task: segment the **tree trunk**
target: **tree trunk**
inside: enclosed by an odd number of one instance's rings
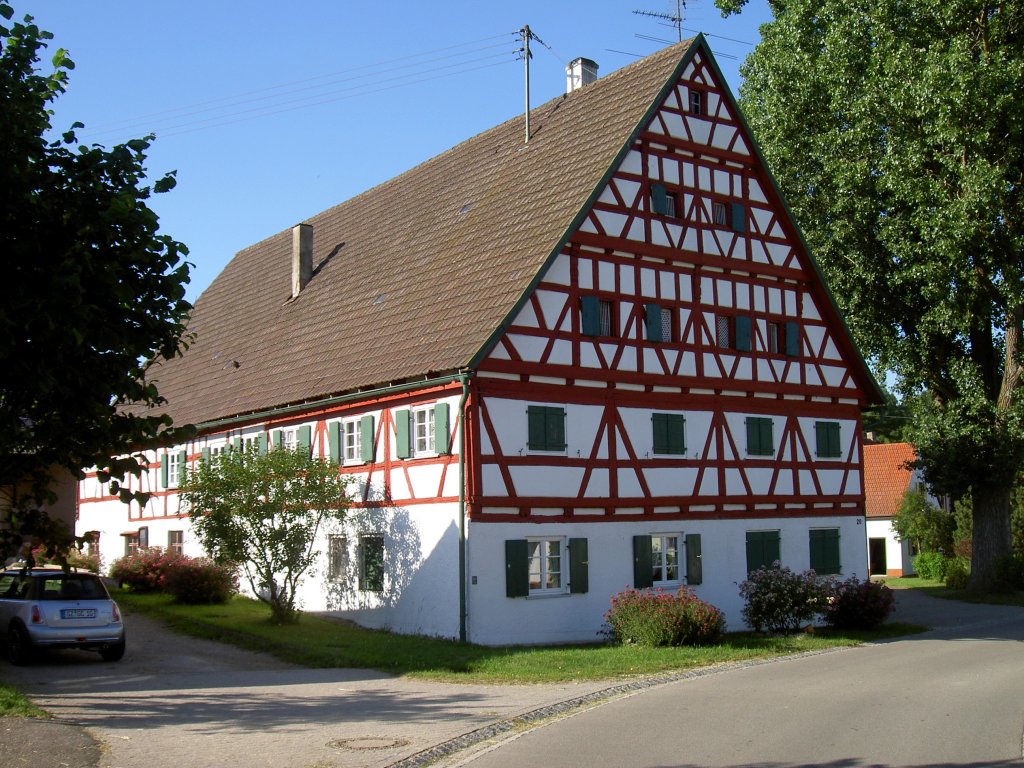
[[[1010,488],[1002,485],[985,485],[973,487],[973,521],[971,573],[968,582],[968,590],[979,592],[990,590],[994,580],[996,563],[1000,558],[1011,554],[1012,537],[1011,532]]]

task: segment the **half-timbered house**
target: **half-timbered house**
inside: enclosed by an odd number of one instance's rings
[[[302,593],[306,610],[333,611],[367,625],[493,644],[595,640],[611,595],[629,586],[691,589],[724,610],[732,627],[742,626],[737,585],[752,568],[773,562],[832,573],[867,574],[859,410],[879,395],[702,37],[675,45],[533,109],[528,143],[521,117],[490,129],[394,179],[238,253],[197,301],[191,320],[195,343],[154,375],[175,421],[199,426],[195,440],[155,452],[140,487],[155,494],[145,508],[120,506],[94,476],[81,484],[79,529],[100,531],[100,548],[108,561],[133,546],[167,546],[198,554],[174,492],[183,470],[233,445],[296,446],[332,460],[359,480],[359,502],[345,523],[325,533],[323,562]]]

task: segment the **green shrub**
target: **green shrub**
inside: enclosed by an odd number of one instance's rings
[[[826,578],[819,577],[812,569],[799,574],[786,567],[781,567],[777,560],[771,568],[763,568],[753,571],[740,586],[740,594],[746,602],[742,612],[745,621],[753,630],[777,633],[795,632],[825,609],[831,581]]]
[[[894,608],[895,598],[892,590],[880,583],[868,580],[860,581],[855,577],[835,583],[832,587],[824,617],[826,623],[838,629],[849,630],[872,629],[882,623],[890,614]]]
[[[969,561],[964,558],[959,557],[949,558],[946,566],[944,580],[946,587],[953,590],[966,590],[969,572]]]
[[[639,591],[628,589],[613,596],[610,608],[605,616],[613,641],[625,644],[634,643],[645,647],[714,644],[726,629],[724,615],[719,609],[701,600],[688,587],[681,587],[675,595],[658,590]]]
[[[67,562],[70,567],[98,574],[102,565],[100,556],[98,552],[83,552],[77,549],[70,549],[67,555]]]
[[[993,587],[994,591],[1005,592],[1024,590],[1024,553],[1000,557],[995,563]]]
[[[919,577],[926,579],[940,581],[944,580],[950,558],[947,558],[943,553],[935,551],[920,552],[915,558],[914,563],[914,568]]]
[[[178,602],[190,604],[224,604],[237,590],[236,568],[218,564],[208,558],[183,558],[167,570],[163,576],[162,589],[173,596]]]
[[[111,566],[110,576],[120,584],[138,592],[150,592],[162,589],[162,580],[169,569],[185,558],[181,554],[166,552],[158,546],[139,550],[114,561]]]

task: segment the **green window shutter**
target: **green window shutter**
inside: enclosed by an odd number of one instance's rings
[[[283,444],[283,435],[281,430],[275,430],[271,433],[272,443],[274,448],[281,448]]]
[[[582,334],[589,336],[596,336],[600,335],[600,301],[598,297],[593,295],[586,295],[581,297],[581,316]]]
[[[308,424],[303,426],[299,427],[297,437],[297,445],[300,450],[308,454],[311,449],[311,428]]]
[[[398,458],[408,458],[412,455],[411,446],[411,435],[410,424],[411,412],[407,409],[403,409],[395,412],[394,416],[396,429],[396,454]]]
[[[547,409],[547,443],[550,450],[566,450],[565,424],[565,410],[561,408],[551,407]]]
[[[445,403],[435,403],[433,414],[434,418],[434,430],[435,452],[439,454],[446,454],[450,452],[449,437],[449,404]]]
[[[787,321],[785,324],[785,352],[787,356],[796,357],[800,355],[800,329],[799,324],[795,321]]]
[[[187,459],[187,453],[185,449],[178,452],[178,466],[179,478],[178,482],[179,486],[184,482],[188,470]]]
[[[686,580],[688,585],[700,585],[702,582],[702,565],[701,538],[700,534],[687,534],[685,537],[686,561]]]
[[[240,435],[232,440],[232,451],[238,452],[242,451],[244,444],[243,439]]]
[[[569,554],[569,585],[571,594],[583,594],[588,592],[589,586],[588,540],[584,538],[570,538],[568,542]]]
[[[747,316],[740,315],[735,317],[735,349],[739,351],[749,352],[751,348],[751,319]]]
[[[528,543],[526,539],[505,540],[506,590],[506,596],[511,598],[528,596],[529,591],[529,580]]]
[[[635,535],[633,539],[634,585],[636,589],[649,588],[653,586],[653,552],[651,535]]]
[[[566,449],[565,430],[565,410],[559,407],[537,406],[528,406],[528,446],[530,450],[553,451],[560,451]]]
[[[685,417],[681,414],[653,413],[652,417],[653,435],[653,453],[658,454],[665,454],[680,455],[685,454]]]
[[[201,451],[201,464],[209,464],[211,456],[211,451],[209,447],[204,447]]]
[[[821,421],[815,422],[816,452],[817,456],[823,458],[836,458],[841,456],[840,433],[840,426],[838,422],[828,422]]]
[[[775,454],[773,440],[773,423],[771,418],[761,417],[748,417],[746,421],[747,435],[747,454],[754,455],[770,456]]]
[[[365,463],[371,463],[375,460],[374,427],[374,419],[373,415],[368,414],[362,416],[359,423],[360,437],[360,459]]]
[[[739,233],[744,233],[746,230],[746,207],[743,203],[733,202],[731,206],[730,226],[733,231]]]
[[[823,575],[840,574],[840,567],[839,544],[840,540],[838,527],[831,529],[811,529],[809,532],[810,568]]]
[[[647,303],[645,306],[646,334],[646,339],[651,342],[660,342],[665,341],[662,334],[661,315],[661,305],[653,303]]]
[[[662,215],[666,215],[668,211],[667,195],[665,187],[659,183],[653,183],[650,188],[652,209],[653,213]]]
[[[328,434],[329,456],[331,463],[337,464],[341,463],[341,422],[332,422],[328,428]]]
[[[162,488],[166,489],[168,486],[168,467],[169,459],[166,453],[161,456],[160,483]]]
[[[762,568],[770,568],[774,562],[780,560],[780,543],[778,531],[747,531],[746,536],[747,574]]]
[[[268,448],[268,438],[265,432],[258,435],[257,438],[258,453],[261,455],[266,455]]]

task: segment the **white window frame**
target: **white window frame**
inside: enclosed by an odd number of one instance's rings
[[[428,406],[423,406],[412,409],[410,416],[410,431],[411,455],[415,457],[430,456],[436,455],[436,442],[434,430],[435,420],[435,408],[432,404]]]
[[[341,423],[341,451],[342,463],[347,465],[363,463],[361,459],[361,421],[359,417],[343,419]]]
[[[298,450],[298,427],[291,427],[281,429],[281,448],[292,451]]]
[[[180,530],[168,530],[168,541],[167,550],[169,553],[184,554],[184,531],[179,529]],[[179,540],[174,541],[175,537]]]
[[[599,335],[607,337],[616,335],[614,325],[614,313],[612,301],[603,299],[599,301]]]
[[[682,583],[683,575],[682,571],[683,537],[680,533],[673,532],[671,533],[656,533],[651,535],[652,563],[652,569],[656,570],[658,574],[652,574],[654,587],[663,587]],[[671,578],[671,570],[674,566],[675,578]],[[675,560],[674,564],[670,562],[673,551]],[[669,545],[674,542],[673,546]]]
[[[348,537],[343,534],[327,534],[327,556],[326,577],[329,582],[341,582],[347,580],[349,559],[348,544]]]
[[[550,537],[527,537],[527,545],[529,596],[538,597],[568,594],[568,555],[566,537],[554,536]],[[548,584],[552,573],[550,569],[552,556],[551,551],[552,545],[557,545],[558,553],[553,556],[558,557],[557,584],[552,585]]]
[[[179,451],[169,451],[167,454],[167,488],[176,488],[181,478],[181,473],[182,465],[179,461]]]

